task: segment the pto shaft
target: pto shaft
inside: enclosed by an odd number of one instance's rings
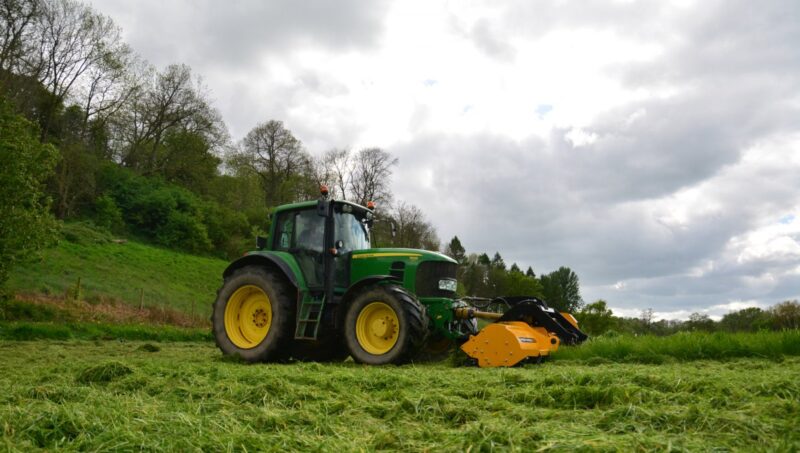
[[[460,319],[467,319],[478,318],[490,320],[497,320],[504,316],[500,313],[478,311],[472,308],[461,307],[454,310],[455,318]]]

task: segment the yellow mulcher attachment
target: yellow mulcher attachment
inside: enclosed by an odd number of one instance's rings
[[[557,311],[549,307],[542,301],[534,297],[506,297],[493,300],[500,302],[511,308],[502,313],[480,311],[470,308],[456,308],[456,317],[462,319],[477,318],[496,321],[484,328],[461,345],[461,349],[481,367],[510,367],[525,361],[539,362],[557,350],[560,344],[579,344],[589,337],[578,329],[577,321],[571,314]]]

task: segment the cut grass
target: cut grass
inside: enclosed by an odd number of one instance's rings
[[[606,364],[591,366],[565,361],[512,369],[451,368],[441,365],[390,367],[367,367],[348,363],[329,365],[306,363],[283,365],[247,365],[223,360],[211,344],[161,343],[159,352],[148,352],[135,342],[0,342],[0,444],[11,450],[127,450],[368,451],[379,450],[428,451],[555,450],[691,450],[792,451],[800,448],[800,382],[800,358],[789,357],[781,363],[758,358],[655,365],[633,364]]]
[[[84,224],[66,224],[65,229],[65,238],[55,247],[44,252],[41,259],[14,267],[8,286],[10,290],[20,293],[40,293],[54,295],[74,294],[79,277],[81,281],[81,298],[93,302],[98,302],[106,298],[116,299],[138,307],[142,288],[144,305],[148,307],[166,307],[190,314],[193,303],[196,316],[208,318],[216,292],[222,282],[222,273],[228,263],[220,259],[185,254],[132,241],[118,243],[111,240],[107,233],[92,229]]]

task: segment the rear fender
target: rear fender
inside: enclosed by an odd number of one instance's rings
[[[266,267],[280,272],[293,287],[298,290],[303,289],[305,285],[296,263],[291,263],[276,254],[260,252],[255,252],[246,255],[230,263],[223,273],[223,278],[228,278],[232,273],[241,268],[252,265]]]

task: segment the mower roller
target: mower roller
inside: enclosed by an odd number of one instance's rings
[[[480,367],[512,366],[528,361],[541,361],[563,345],[577,345],[587,338],[572,315],[554,310],[539,298],[531,296],[487,299],[457,297],[456,260],[436,252],[402,248],[371,248],[370,230],[375,220],[374,204],[361,205],[328,197],[327,189],[323,186],[319,200],[280,206],[273,211],[269,237],[257,237],[257,249],[232,262],[223,273],[223,284],[213,305],[212,322],[215,340],[222,352],[251,362],[295,360],[338,361],[350,356],[358,363],[377,365],[401,363],[444,355],[457,345]],[[502,312],[486,311],[490,307],[502,307]],[[488,324],[478,331],[478,319]],[[489,302],[479,307],[478,300]]]

